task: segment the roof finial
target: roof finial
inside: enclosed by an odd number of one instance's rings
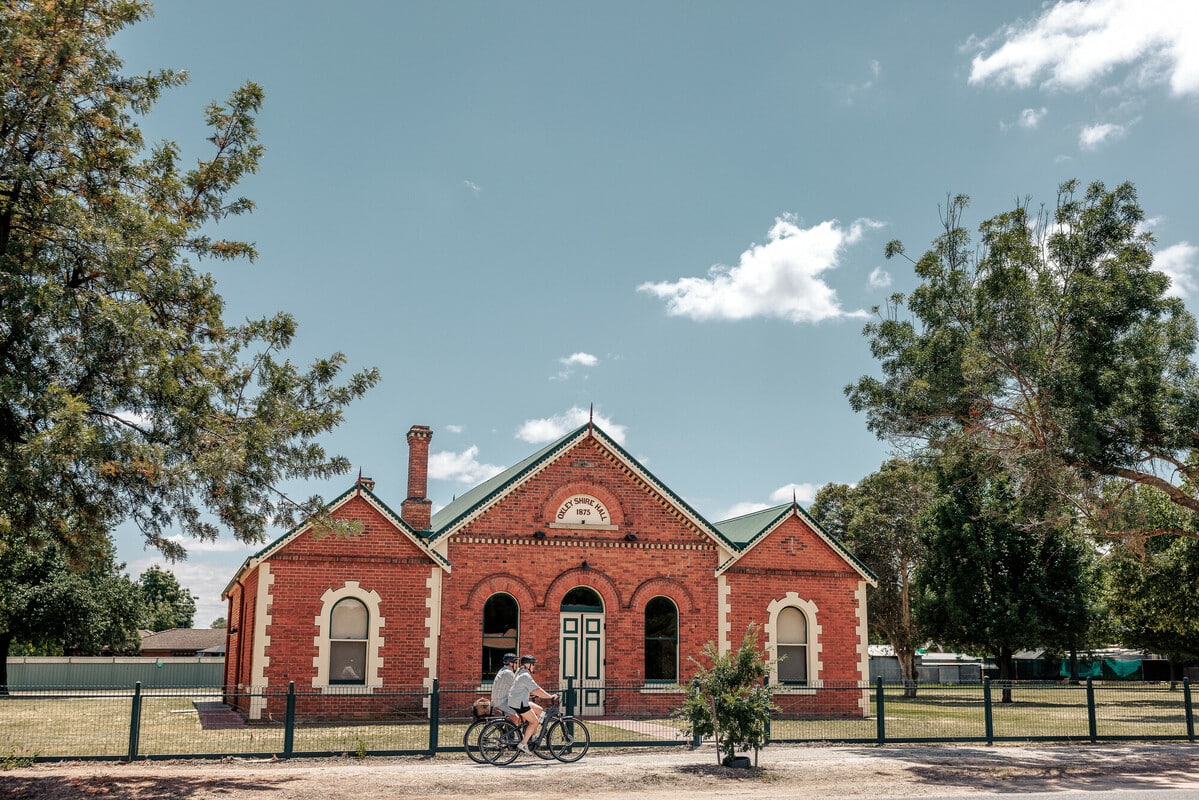
[[[794,486],[793,487],[793,506],[794,508],[798,508],[797,498],[796,494],[796,490]]]
[[[589,421],[588,430],[589,434],[593,432],[594,414],[594,403],[592,402],[590,406],[589,417]]]

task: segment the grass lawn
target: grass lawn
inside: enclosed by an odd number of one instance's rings
[[[124,757],[129,752],[131,695],[44,695],[26,697],[16,694],[0,698],[0,757]],[[220,702],[219,693],[143,694],[138,752],[141,756],[243,754],[283,754],[285,730],[281,720],[248,723],[230,714],[231,726],[202,725],[196,703]],[[916,698],[905,698],[898,687],[887,687],[884,700],[887,739],[953,740],[985,737],[983,693],[979,686],[921,687]],[[1089,737],[1086,688],[1057,685],[1015,686],[1011,703],[1002,703],[1000,688],[992,689],[994,737],[1001,739],[1042,738],[1083,741]],[[1185,738],[1187,734],[1183,690],[1152,684],[1096,686],[1096,729],[1099,738]],[[321,722],[298,721],[293,736],[293,753],[337,753],[420,752],[428,749],[429,729],[426,719]],[[874,690],[870,690],[870,716],[853,719],[775,719],[771,725],[771,740],[832,741],[875,740],[877,706]],[[666,718],[650,720],[586,719],[593,744],[675,741],[677,721]],[[469,719],[452,719],[439,724],[439,751],[459,749]]]

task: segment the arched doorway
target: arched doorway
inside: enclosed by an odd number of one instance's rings
[[[604,652],[604,609],[602,599],[594,589],[586,586],[578,586],[567,592],[562,601],[560,611],[560,648],[561,678],[564,686],[569,678],[577,690],[576,713],[588,716],[602,715],[603,710]]]

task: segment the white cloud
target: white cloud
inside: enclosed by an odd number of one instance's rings
[[[1199,248],[1187,242],[1181,242],[1155,252],[1154,267],[1171,278],[1171,286],[1167,294],[1174,297],[1185,298],[1193,296],[1199,285]]]
[[[472,181],[468,180],[464,180],[463,185],[467,188],[477,197],[482,191],[481,187]]]
[[[560,438],[589,420],[591,411],[575,406],[561,414],[546,418],[529,420],[523,423],[516,433],[516,438],[531,444],[540,444],[550,442]],[[615,423],[610,419],[596,412],[594,422],[618,444],[625,444],[626,428]]]
[[[598,359],[593,355],[583,352],[577,352],[565,358],[560,359],[560,363],[569,366],[576,366],[593,367],[598,364]]]
[[[1095,125],[1087,126],[1082,129],[1079,136],[1079,145],[1081,149],[1091,151],[1095,150],[1106,143],[1123,137],[1127,131],[1124,126],[1112,123],[1101,123]]]
[[[714,265],[705,278],[682,278],[674,282],[642,283],[637,290],[667,299],[667,314],[701,321],[719,319],[738,320],[756,317],[779,317],[795,323],[818,322],[828,319],[869,316],[864,310],[846,312],[841,307],[835,291],[821,278],[821,273],[836,267],[845,248],[859,241],[866,230],[881,227],[882,223],[866,219],[854,221],[846,230],[836,221],[825,221],[805,230],[790,214],[776,219],[765,244],[754,245],[742,253],[737,266]]]
[[[463,425],[451,424],[447,424],[446,427],[447,432],[454,434],[460,434],[465,431],[465,427]]]
[[[770,507],[769,505],[764,503],[745,502],[741,502],[735,504],[726,511],[724,515],[719,518],[721,520],[727,520],[757,512]]]
[[[567,357],[559,359],[559,363],[563,365],[562,369],[554,376],[550,380],[565,380],[571,377],[575,367],[582,367],[591,368],[596,366],[599,362],[597,357],[588,353],[582,352],[577,352]]]
[[[190,556],[209,553],[239,553],[250,555],[263,547],[262,543],[250,544],[239,541],[231,536],[219,538],[215,540],[202,540],[192,537],[177,534],[167,537],[167,540],[181,545]]]
[[[771,504],[749,501],[739,502],[730,507],[719,519],[724,520],[731,519],[760,511],[782,503],[789,503],[794,499],[801,504],[811,503],[820,489],[820,485],[808,483],[790,483],[778,488],[770,494]]]
[[[849,84],[847,88],[847,94],[845,98],[845,103],[852,106],[857,96],[874,88],[877,81],[881,74],[881,64],[877,59],[873,59],[868,62],[868,68],[872,77],[862,82]]]
[[[984,51],[999,41],[994,50],[974,57],[969,82],[973,84],[995,83],[1026,87],[1040,81],[1046,89],[1080,90],[1106,79],[1118,68],[1129,68],[1135,85],[1167,83],[1173,95],[1199,94],[1199,5],[1190,0],[1094,0],[1090,2],[1056,2],[1031,22],[1020,20],[980,43]]]
[[[428,478],[440,480],[453,480],[461,483],[475,485],[503,471],[504,467],[478,462],[479,447],[473,445],[460,453],[445,451],[429,454]]]
[[[892,278],[890,273],[880,267],[877,267],[870,273],[868,281],[871,288],[877,289],[889,287],[892,283]]]
[[[775,503],[790,502],[794,496],[797,502],[804,504],[812,502],[821,486],[816,484],[808,483],[791,483],[778,488],[770,495],[770,499]]]
[[[1043,106],[1039,108],[1029,108],[1023,109],[1014,123],[1000,122],[1000,129],[1005,131],[1015,127],[1017,127],[1027,130],[1033,130],[1039,127],[1040,122],[1048,112],[1047,108]]]
[[[1022,111],[1019,118],[1018,123],[1022,128],[1029,129],[1034,129],[1038,127],[1041,120],[1047,113],[1047,108],[1043,106],[1039,109],[1027,108]]]
[[[158,557],[150,557],[133,562],[127,566],[134,580],[152,566],[158,566],[174,575],[181,586],[189,590],[196,600],[196,612],[193,619],[195,628],[207,628],[214,619],[227,615],[227,602],[221,599],[221,593],[235,575],[236,567],[221,563],[190,559],[172,563]]]

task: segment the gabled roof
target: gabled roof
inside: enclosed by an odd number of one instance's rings
[[[437,540],[451,534],[483,513],[528,480],[553,463],[576,444],[590,437],[614,455],[624,466],[672,504],[698,529],[728,550],[736,550],[736,545],[658,479],[594,423],[586,423],[520,462],[464,494],[433,516],[428,534],[430,539]]]
[[[225,629],[197,628],[176,628],[157,632],[149,632],[141,637],[141,651],[172,650],[170,651],[201,651],[217,646],[224,647],[227,633]]]
[[[326,505],[325,510],[331,514],[359,495],[386,519],[411,542],[447,572],[451,571],[450,562],[443,556],[432,549],[427,541],[397,514],[393,511],[368,488],[360,482]],[[227,597],[236,582],[251,568],[267,558],[310,529],[312,523],[307,521],[290,530],[246,559],[222,592],[222,597]]]
[[[360,482],[325,506],[331,514],[355,496],[361,496],[445,571],[451,571],[451,564],[442,554],[433,549],[434,543],[447,537],[484,513],[589,436],[607,450],[627,469],[664,498],[696,528],[733,555],[717,567],[717,575],[726,570],[772,531],[793,515],[798,517],[872,585],[877,585],[877,578],[844,545],[825,531],[797,504],[784,504],[712,524],[663,483],[594,423],[587,423],[556,440],[516,464],[469,490],[433,515],[428,530],[416,531]],[[291,530],[246,559],[221,595],[228,596],[234,585],[247,571],[309,529],[306,523]]]
[[[845,545],[827,532],[796,503],[792,502],[765,509],[717,523],[715,527],[730,541],[736,545],[738,552],[716,569],[718,575],[726,570],[784,522],[793,516],[798,518],[832,548],[866,580],[872,585],[877,585],[877,578],[870,569],[852,554]]]

